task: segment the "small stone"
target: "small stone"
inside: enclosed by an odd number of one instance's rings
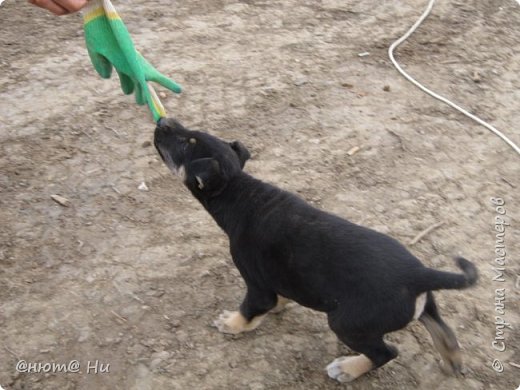
[[[359,146],[355,146],[353,147],[347,151],[347,155],[351,156],[357,153],[360,149],[360,147]]]
[[[149,191],[149,189],[145,182],[144,181],[138,186],[138,190],[143,191]]]
[[[170,353],[166,351],[160,351],[153,353],[151,356],[151,361],[149,366],[151,370],[154,370],[158,368],[162,362],[166,361],[170,357]]]
[[[383,213],[385,211],[385,207],[382,205],[379,204],[375,206],[375,210],[379,213]]]
[[[144,148],[149,147],[152,145],[150,141],[146,141],[144,142],[143,142],[141,146]]]
[[[302,77],[300,78],[299,78],[294,81],[294,85],[299,86],[301,86],[308,83],[308,80],[306,78]]]
[[[51,199],[55,201],[57,203],[64,207],[69,207],[70,205],[70,201],[66,198],[62,196],[54,194],[55,195],[51,195]]]
[[[78,342],[82,343],[83,342],[89,339],[90,335],[90,331],[87,329],[85,328],[80,330],[80,334],[78,338]]]
[[[389,85],[385,85],[383,88],[383,91],[388,92],[390,91],[390,87]]]
[[[140,378],[144,378],[148,376],[149,375],[149,371],[147,367],[141,363],[137,366],[136,373],[137,377]]]
[[[155,371],[158,367],[163,361],[162,359],[153,359],[150,364],[150,366],[149,366],[152,371]]]

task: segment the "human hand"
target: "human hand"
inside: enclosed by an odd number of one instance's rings
[[[29,0],[29,3],[48,10],[56,15],[64,15],[76,12],[83,8],[87,4],[88,0]]]

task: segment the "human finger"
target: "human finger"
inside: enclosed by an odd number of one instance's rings
[[[54,0],[55,3],[61,7],[72,13],[75,12],[79,11],[81,9],[86,5],[88,1],[86,0]]]
[[[49,11],[56,15],[64,15],[69,13],[70,12],[66,9],[55,3],[54,1],[50,0],[29,0],[30,3],[41,8],[47,9]]]

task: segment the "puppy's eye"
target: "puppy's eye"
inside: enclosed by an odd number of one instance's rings
[[[197,140],[194,138],[190,138],[189,141],[190,144],[196,144]]]

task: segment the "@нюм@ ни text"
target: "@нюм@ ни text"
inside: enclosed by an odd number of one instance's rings
[[[90,361],[83,363],[77,360],[72,360],[66,363],[48,362],[28,362],[24,360],[19,360],[16,365],[16,371],[22,373],[75,373],[98,374],[109,373],[110,369],[110,364],[101,362],[98,360]]]

